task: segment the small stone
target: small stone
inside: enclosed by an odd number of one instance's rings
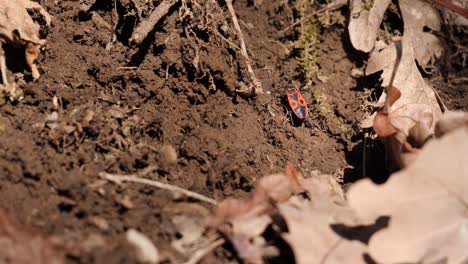
[[[172,145],[166,145],[160,148],[158,155],[159,153],[159,160],[161,164],[161,165],[166,166],[174,164],[177,162],[177,153],[175,149]]]
[[[155,264],[159,262],[159,253],[157,249],[149,238],[143,234],[139,232],[134,229],[131,229],[126,232],[126,238],[128,242],[135,248],[136,252],[136,256],[138,260],[143,263],[148,263]]]
[[[105,231],[109,230],[109,225],[107,221],[103,218],[98,216],[91,216],[89,220],[90,222],[101,230]]]
[[[125,208],[128,209],[133,209],[135,207],[129,196],[125,195],[123,198],[117,199],[117,202]]]

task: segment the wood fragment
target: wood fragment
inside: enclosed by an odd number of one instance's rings
[[[159,21],[168,13],[170,8],[180,0],[163,0],[156,8],[151,14],[148,19],[140,23],[133,33],[131,39],[130,37],[130,42],[138,45],[142,43],[144,39],[146,39],[148,35],[154,28]]]

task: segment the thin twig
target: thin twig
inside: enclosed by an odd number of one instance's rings
[[[240,42],[241,53],[242,55],[245,59],[246,66],[249,73],[251,77],[252,82],[254,86],[255,91],[254,89],[255,94],[258,94],[263,93],[263,89],[261,83],[254,73],[250,58],[248,54],[245,42],[242,31],[239,24],[234,8],[232,4],[232,0],[226,0],[226,4],[230,13],[235,28]]]
[[[143,41],[154,28],[161,18],[165,16],[169,11],[169,9],[180,0],[163,0],[156,8],[151,14],[148,19],[140,23],[133,33],[130,42],[137,44],[141,44]]]
[[[225,243],[225,240],[222,238],[215,241],[206,247],[198,250],[192,255],[188,261],[183,264],[195,264],[199,262],[202,258],[215,249]]]
[[[119,184],[123,182],[131,182],[144,184],[148,185],[173,192],[179,193],[191,198],[206,202],[217,206],[217,201],[203,195],[184,189],[180,187],[152,180],[141,178],[141,177],[146,175],[152,172],[158,168],[157,166],[150,166],[137,173],[128,175],[124,175],[112,174],[104,172],[100,172],[99,176],[105,179],[113,182]]]

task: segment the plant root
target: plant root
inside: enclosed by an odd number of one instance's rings
[[[245,60],[246,66],[251,78],[253,85],[253,89],[244,89],[237,91],[242,94],[249,95],[254,95],[263,93],[263,89],[261,83],[255,74],[253,70],[252,64],[249,56],[247,50],[245,42],[242,31],[239,24],[234,8],[232,4],[232,0],[226,0],[226,4],[233,21],[234,26],[237,32],[238,37],[240,42],[241,53]]]

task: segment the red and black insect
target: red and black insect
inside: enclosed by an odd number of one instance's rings
[[[298,119],[303,120],[307,118],[309,110],[306,101],[298,90],[294,88],[289,88],[287,89],[286,90],[286,94],[288,102],[288,103],[294,114]]]

